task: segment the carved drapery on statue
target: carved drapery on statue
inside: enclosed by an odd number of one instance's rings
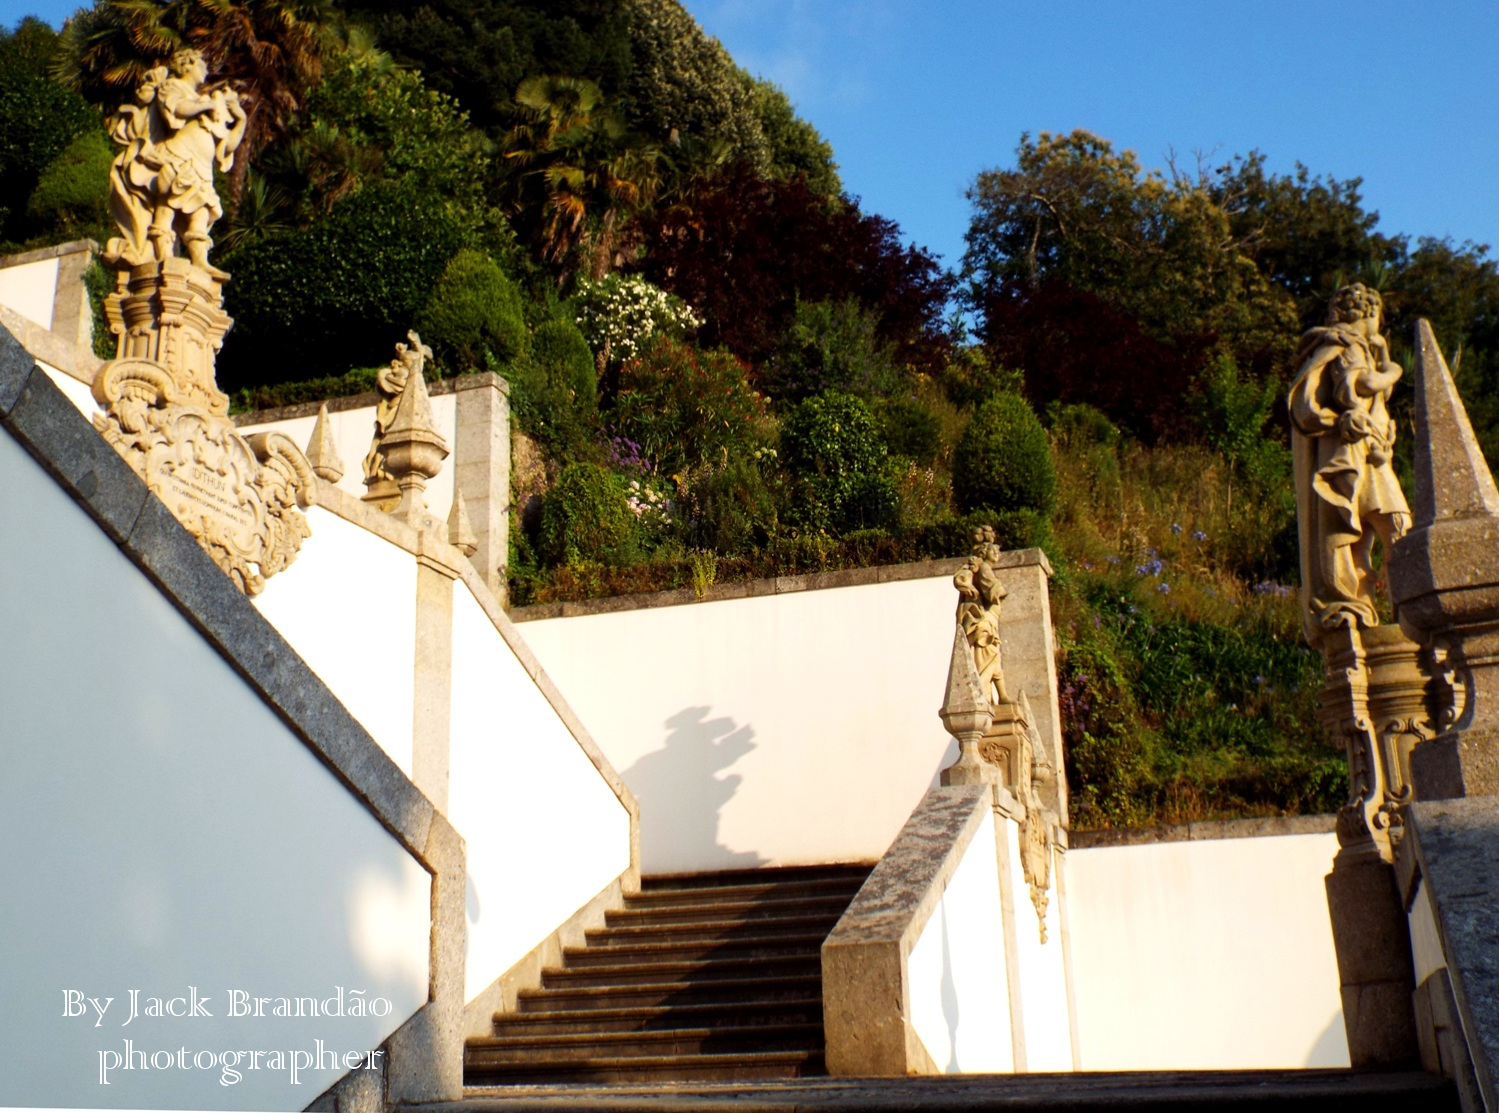
[[[1019,823],[1021,866],[1038,918],[1041,941],[1046,942],[1045,916],[1049,902],[1055,814],[1043,806],[1040,789],[1055,779],[1055,769],[1039,736],[1025,691],[1012,698],[1003,678],[1000,630],[1001,606],[1007,594],[995,569],[1001,553],[991,526],[975,530],[973,553],[953,578],[959,597],[946,696],[940,714],[946,728],[960,742],[959,760],[942,773],[943,784],[985,783],[994,785],[997,808]]]
[[[1309,643],[1323,652],[1327,669],[1318,715],[1330,734],[1344,745],[1350,769],[1350,800],[1339,814],[1338,833],[1345,857],[1391,860],[1402,831],[1403,808],[1411,799],[1410,752],[1433,733],[1425,705],[1427,662],[1397,626],[1380,626],[1372,552],[1377,539],[1386,555],[1410,527],[1410,510],[1391,465],[1396,429],[1388,408],[1389,394],[1404,372],[1390,359],[1387,341],[1380,332],[1382,305],[1379,293],[1357,283],[1338,290],[1332,300],[1326,325],[1306,332],[1297,354],[1298,371],[1289,394],[1299,527],[1303,630]]]
[[[110,204],[121,234],[110,240],[103,260],[117,271],[116,289],[105,299],[105,313],[117,341],[116,356],[97,373],[92,392],[105,411],[93,422],[241,590],[252,595],[293,560],[310,530],[299,509],[314,503],[317,480],[301,451],[283,435],[242,438],[228,417],[228,398],[215,385],[215,358],[233,321],[223,311],[222,285],[228,276],[208,263],[211,226],[223,212],[212,182],[215,165],[227,173],[244,132],[245,116],[234,91],[206,88],[207,68],[197,50],[182,50],[147,74],[132,104],[121,107],[111,134],[125,148],[112,164]]]

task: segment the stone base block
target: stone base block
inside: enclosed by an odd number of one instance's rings
[[[1391,866],[1381,861],[1337,864],[1325,881],[1339,971],[1344,1018],[1351,1062],[1355,1069],[1393,1069],[1419,1066],[1420,1056],[1412,1000],[1414,984],[1407,918]]]

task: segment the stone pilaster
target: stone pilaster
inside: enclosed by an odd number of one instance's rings
[[[487,373],[460,377],[456,382],[457,404],[455,459],[455,485],[462,494],[476,547],[470,559],[484,581],[503,606],[506,602],[510,497],[510,418],[507,383],[497,375]]]

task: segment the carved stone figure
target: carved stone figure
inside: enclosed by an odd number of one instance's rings
[[[389,471],[382,443],[394,419],[403,393],[412,375],[423,376],[426,359],[433,357],[432,348],[422,343],[418,333],[411,329],[407,335],[408,343],[397,342],[396,357],[376,374],[376,386],[379,397],[376,408],[375,427],[369,450],[363,462],[364,482],[367,490],[363,498],[388,510],[393,509],[400,497],[396,477]]]
[[[235,90],[224,88],[206,90],[207,66],[199,50],[177,50],[167,66],[153,67],[136,93],[137,104],[123,106],[114,121],[112,137],[126,149],[112,163],[110,205],[122,235],[109,242],[104,261],[116,266],[136,266],[173,257],[179,243],[193,264],[218,280],[227,277],[208,263],[211,227],[222,215],[221,202],[213,184],[214,167],[228,173],[245,132],[246,116]]]
[[[994,528],[986,526],[974,531],[974,553],[954,577],[954,584],[960,595],[956,620],[971,647],[980,684],[987,697],[997,705],[1009,702],[1003,679],[999,632],[1001,604],[1007,594],[992,566],[999,557],[999,549],[994,540]]]
[[[1325,632],[1341,627],[1372,627],[1379,624],[1372,590],[1371,546],[1377,537],[1387,551],[1410,527],[1410,511],[1391,465],[1395,426],[1388,410],[1389,394],[1403,370],[1390,359],[1386,340],[1380,333],[1382,303],[1378,292],[1356,283],[1339,289],[1332,300],[1327,325],[1307,331],[1295,358],[1299,368],[1288,398],[1292,426],[1301,553],[1303,617],[1307,641],[1320,648]]]

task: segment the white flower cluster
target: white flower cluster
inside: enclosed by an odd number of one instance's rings
[[[634,516],[648,527],[662,527],[670,523],[674,507],[673,503],[664,492],[651,485],[633,479],[628,486],[627,503]]]
[[[579,286],[577,323],[595,352],[608,351],[610,361],[625,361],[635,357],[649,338],[658,333],[680,334],[698,328],[703,322],[685,302],[637,276],[622,277],[612,274],[598,282],[584,282]]]

